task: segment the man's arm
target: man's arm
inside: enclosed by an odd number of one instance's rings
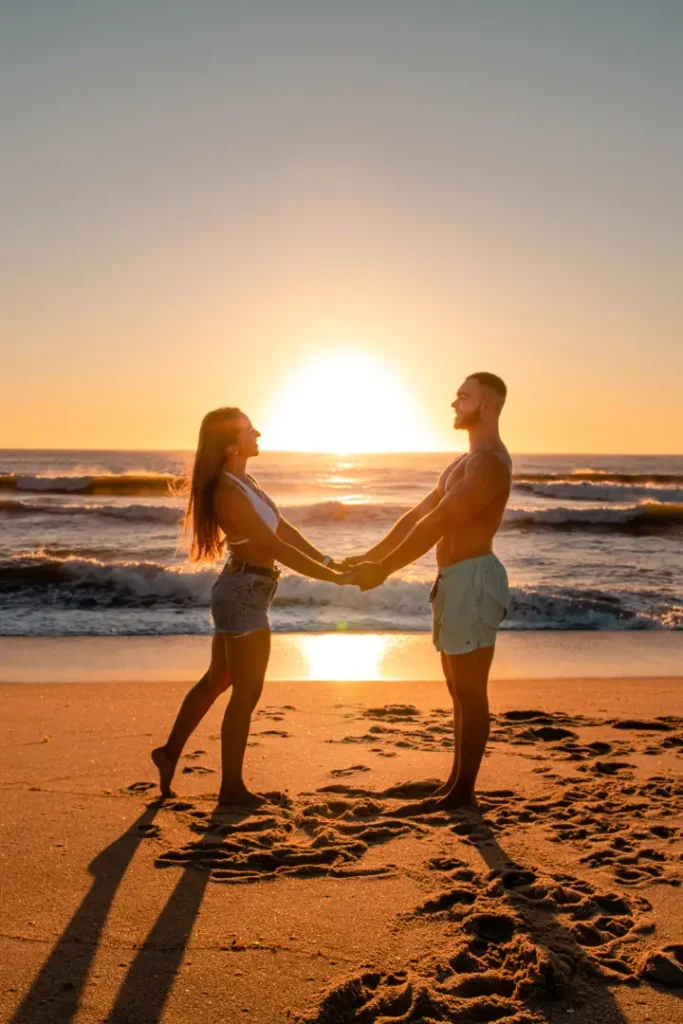
[[[420,520],[401,543],[386,556],[381,558],[374,573],[379,582],[370,582],[370,568],[366,570],[370,587],[378,585],[383,579],[426,554],[453,524],[459,521],[465,523],[489,505],[500,492],[508,486],[509,472],[500,459],[492,453],[486,452],[473,456],[468,460],[463,477],[453,488],[448,491],[435,508]]]
[[[410,533],[419,521],[430,512],[437,508],[440,499],[436,487],[424,499],[398,519],[389,532],[375,545],[362,555],[345,560],[346,564],[353,565],[366,561],[378,561],[386,556],[398,546]]]

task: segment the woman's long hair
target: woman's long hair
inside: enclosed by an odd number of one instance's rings
[[[191,537],[190,558],[194,561],[214,561],[222,555],[223,537],[216,517],[214,497],[217,479],[225,458],[227,446],[236,442],[238,422],[244,415],[240,409],[235,407],[224,407],[209,412],[202,421],[189,491],[189,498],[185,521],[185,534]]]

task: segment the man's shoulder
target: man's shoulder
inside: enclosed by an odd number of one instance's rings
[[[484,474],[499,477],[510,477],[512,472],[512,460],[506,448],[503,446],[471,452],[468,458],[465,469],[467,474]]]

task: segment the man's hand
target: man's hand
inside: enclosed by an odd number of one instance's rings
[[[366,561],[357,564],[351,572],[353,584],[357,585],[361,591],[371,590],[381,585],[386,580],[387,575],[380,563],[374,562]]]
[[[354,556],[350,556],[342,560],[340,564],[341,568],[345,570],[356,567],[362,563],[368,561],[367,556],[364,554]]]
[[[335,584],[341,586],[358,585],[356,577],[357,575],[356,570],[344,570],[340,571],[336,571]]]

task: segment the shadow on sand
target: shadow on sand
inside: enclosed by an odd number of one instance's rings
[[[470,838],[487,867],[504,879],[508,874],[513,880],[512,885],[502,887],[510,907],[522,915],[533,943],[545,950],[558,953],[570,963],[585,970],[587,963],[585,948],[577,941],[576,935],[560,921],[546,899],[541,898],[537,905],[521,891],[516,891],[514,885],[515,875],[524,882],[524,876],[533,877],[535,872],[514,860],[499,845],[489,824],[481,814],[477,813],[477,828],[470,834]],[[533,999],[533,1010],[550,1021],[561,1019],[571,1012],[574,1024],[628,1024],[627,1019],[616,1001],[608,979],[591,971],[589,994],[576,990],[567,992],[571,1000],[563,1005],[553,1002],[546,1003]]]
[[[88,867],[94,879],[92,885],[39,972],[29,991],[11,1019],[10,1024],[70,1024],[78,1013],[113,901],[140,844],[153,831],[153,822],[162,802],[155,802],[147,807],[137,820],[113,843],[100,853]],[[160,1018],[179,969],[211,874],[186,867],[145,941],[137,950],[109,1014],[98,1018],[115,1024],[155,1024]],[[202,841],[210,841],[212,818]],[[122,951],[121,956],[127,958],[129,951]]]
[[[58,1021],[62,1024],[69,1024],[75,1018],[115,895],[139,846],[150,832],[160,804],[156,802],[149,805],[136,821],[116,840],[92,861],[88,869],[93,876],[93,883],[42,967],[31,988],[11,1019],[10,1024],[53,1024]]]

